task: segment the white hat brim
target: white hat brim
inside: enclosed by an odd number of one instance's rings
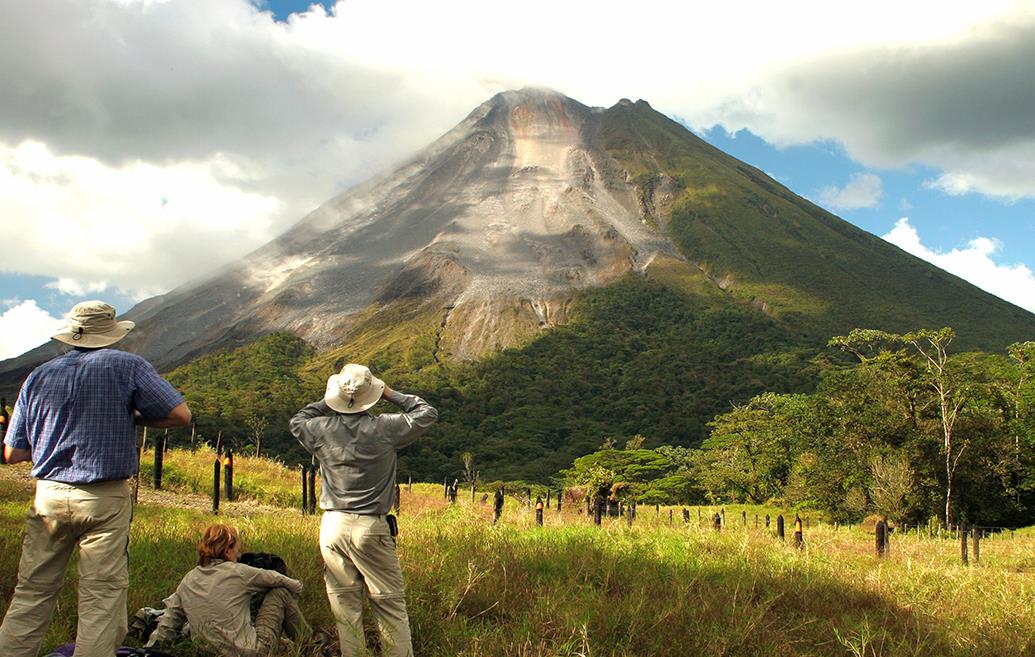
[[[91,348],[99,348],[109,346],[124,338],[135,326],[134,321],[123,320],[116,322],[116,327],[109,331],[101,333],[76,333],[68,329],[52,336],[51,338],[76,347]]]
[[[350,398],[341,396],[341,389],[338,383],[339,374],[329,376],[327,384],[324,400],[331,409],[341,413],[350,414],[363,412],[374,406],[381,399],[385,386],[384,382],[376,377],[371,376],[371,385],[365,390]]]

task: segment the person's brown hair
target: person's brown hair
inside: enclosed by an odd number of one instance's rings
[[[223,524],[216,524],[208,527],[197,547],[199,555],[199,565],[206,566],[214,559],[224,559],[226,551],[236,544],[240,545],[240,536],[238,530],[231,526]]]

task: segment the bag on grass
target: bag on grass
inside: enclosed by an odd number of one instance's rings
[[[176,657],[173,654],[166,652],[149,648],[140,648],[124,646],[117,649],[115,653],[116,657]],[[75,643],[69,643],[58,647],[53,651],[43,657],[72,657],[74,653],[75,647]]]
[[[287,576],[287,570],[285,561],[279,556],[274,554],[262,552],[250,552],[240,555],[239,562],[253,567],[276,571],[283,575]]]

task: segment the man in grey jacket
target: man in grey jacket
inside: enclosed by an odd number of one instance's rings
[[[352,657],[365,651],[361,616],[365,593],[377,618],[384,644],[383,654],[398,657],[412,657],[413,653],[402,575],[393,532],[386,517],[393,503],[396,483],[397,450],[407,446],[436,421],[438,412],[420,397],[392,391],[365,366],[349,363],[337,374],[329,377],[323,400],[306,406],[291,419],[290,430],[305,448],[319,460],[323,485],[319,507],[324,510],[321,526],[320,546],[325,564],[325,581],[330,605],[334,615],[343,657]],[[367,411],[382,398],[400,407],[403,412],[375,415]]]

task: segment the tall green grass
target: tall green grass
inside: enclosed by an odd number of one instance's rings
[[[622,519],[606,518],[599,528],[574,508],[546,510],[544,527],[536,527],[532,508],[508,498],[501,524],[491,524],[491,507],[462,495],[456,507],[448,506],[438,485],[428,484],[403,488],[400,545],[417,656],[738,655],[998,656],[1035,654],[1035,537],[1029,532],[983,541],[981,565],[962,567],[955,541],[896,534],[889,557],[880,561],[872,555],[872,536],[858,527],[834,529],[813,519],[802,551],[791,547],[792,523],[787,521],[788,543],[753,525],[754,512],[777,514],[778,509],[748,508],[748,527],[742,527],[739,507],[726,507],[727,527],[716,533],[706,522],[712,509],[701,508],[704,522],[698,523],[696,508],[686,524],[677,508],[670,524],[666,508],[641,507],[632,528]],[[195,563],[194,545],[205,526],[217,519],[208,511],[158,506],[144,497],[135,515],[131,544],[130,609],[159,603]],[[225,506],[218,519],[240,527],[247,548],[284,555],[292,574],[306,583],[301,605],[311,623],[330,630],[332,624],[322,584],[322,566],[317,545],[319,519],[292,509],[269,509],[242,502]],[[14,582],[21,528],[29,497],[27,485],[0,481],[0,607],[5,610]],[[75,587],[65,587],[47,646],[71,640],[75,630]]]

